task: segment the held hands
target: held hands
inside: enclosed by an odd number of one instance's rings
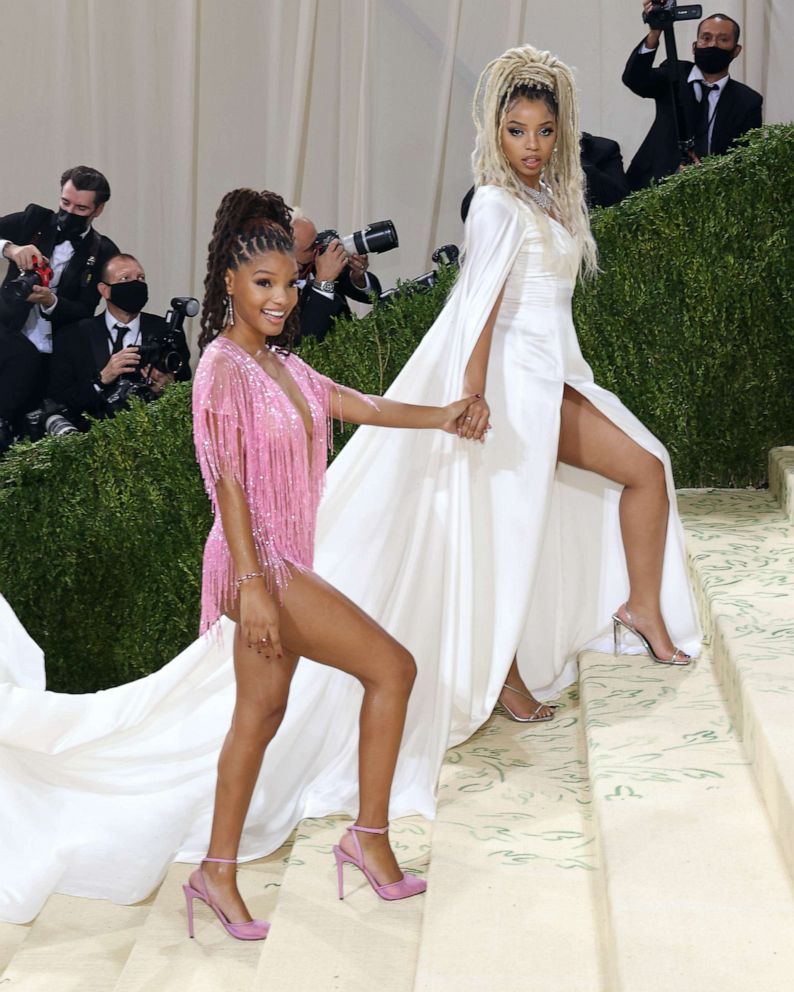
[[[483,442],[485,434],[490,428],[490,408],[482,396],[476,395],[457,419],[455,431],[461,438]]]
[[[335,281],[348,263],[348,256],[339,239],[333,239],[322,254],[317,254],[315,261],[315,277],[317,281]]]
[[[131,372],[137,370],[140,360],[137,346],[129,346],[122,349],[111,357],[108,363],[100,372],[100,378],[103,385],[108,385],[114,381],[122,374]]]
[[[454,402],[441,409],[442,417],[441,429],[448,433],[453,433],[463,438],[482,441],[486,432],[490,429],[489,416],[490,412],[487,404],[481,396],[475,395]]]
[[[241,584],[240,593],[240,630],[244,643],[267,660],[284,657],[280,638],[278,609],[273,599],[267,590],[262,578],[254,578]]]

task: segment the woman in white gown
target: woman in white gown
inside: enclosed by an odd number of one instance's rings
[[[488,718],[501,692],[516,716],[549,716],[503,683],[548,701],[576,678],[576,654],[585,644],[600,645],[615,607],[628,599],[636,624],[660,659],[680,664],[697,651],[699,635],[668,456],[659,441],[611,394],[596,386],[578,347],[570,305],[581,257],[590,269],[595,257],[583,208],[576,105],[570,71],[553,57],[528,47],[512,50],[488,67],[475,161],[478,186],[467,221],[465,261],[444,310],[387,394],[405,402],[437,404],[459,396],[462,384],[483,376],[486,400],[460,430],[486,441],[479,445],[441,434],[361,428],[330,468],[318,525],[315,570],[360,605],[413,653],[418,669],[392,791],[391,817],[417,812],[433,818],[438,771],[446,748],[466,738]],[[146,897],[174,860],[199,861],[207,848],[217,757],[234,702],[230,622],[212,639],[200,639],[157,673],[107,692],[73,697],[44,692],[43,661],[8,609],[0,618],[0,807],[0,918],[18,922],[33,918],[51,891],[131,902]],[[362,689],[351,677],[302,660],[296,673],[284,722],[267,753],[241,842],[241,860],[277,849],[301,818],[357,809],[357,724]]]

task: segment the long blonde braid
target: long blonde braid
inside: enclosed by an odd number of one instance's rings
[[[527,45],[511,49],[488,64],[481,74],[474,96],[473,116],[477,134],[472,161],[476,186],[491,183],[506,188],[538,214],[547,231],[549,226],[546,215],[528,194],[510,166],[501,147],[501,129],[512,95],[523,89],[550,94],[557,108],[557,140],[551,160],[543,175],[543,181],[552,196],[556,213],[576,241],[580,251],[580,272],[588,278],[597,272],[597,248],[590,229],[589,217],[584,198],[584,179],[580,155],[580,135],[575,84],[570,68],[550,53]]]

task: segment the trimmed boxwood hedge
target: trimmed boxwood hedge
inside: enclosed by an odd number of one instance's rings
[[[679,486],[750,485],[764,482],[767,449],[794,436],[794,310],[791,279],[794,246],[794,125],[763,127],[730,156],[712,159],[593,217],[603,272],[596,282],[576,291],[575,317],[583,350],[601,384],[614,390],[668,446]],[[0,464],[0,589],[47,655],[49,687],[73,693],[111,686],[152,672],[194,639],[198,625],[201,553],[211,517],[192,451],[189,384],[179,384],[152,406],[139,405],[87,433],[16,446]],[[342,321],[323,343],[306,342],[300,352],[316,369],[369,393],[386,389],[442,305],[453,276],[445,272],[433,292],[403,298],[361,320]]]

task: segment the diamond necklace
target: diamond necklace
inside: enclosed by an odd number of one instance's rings
[[[538,190],[529,186],[522,182],[521,184],[524,190],[537,204],[541,209],[548,213],[552,207],[552,198],[545,188]]]

